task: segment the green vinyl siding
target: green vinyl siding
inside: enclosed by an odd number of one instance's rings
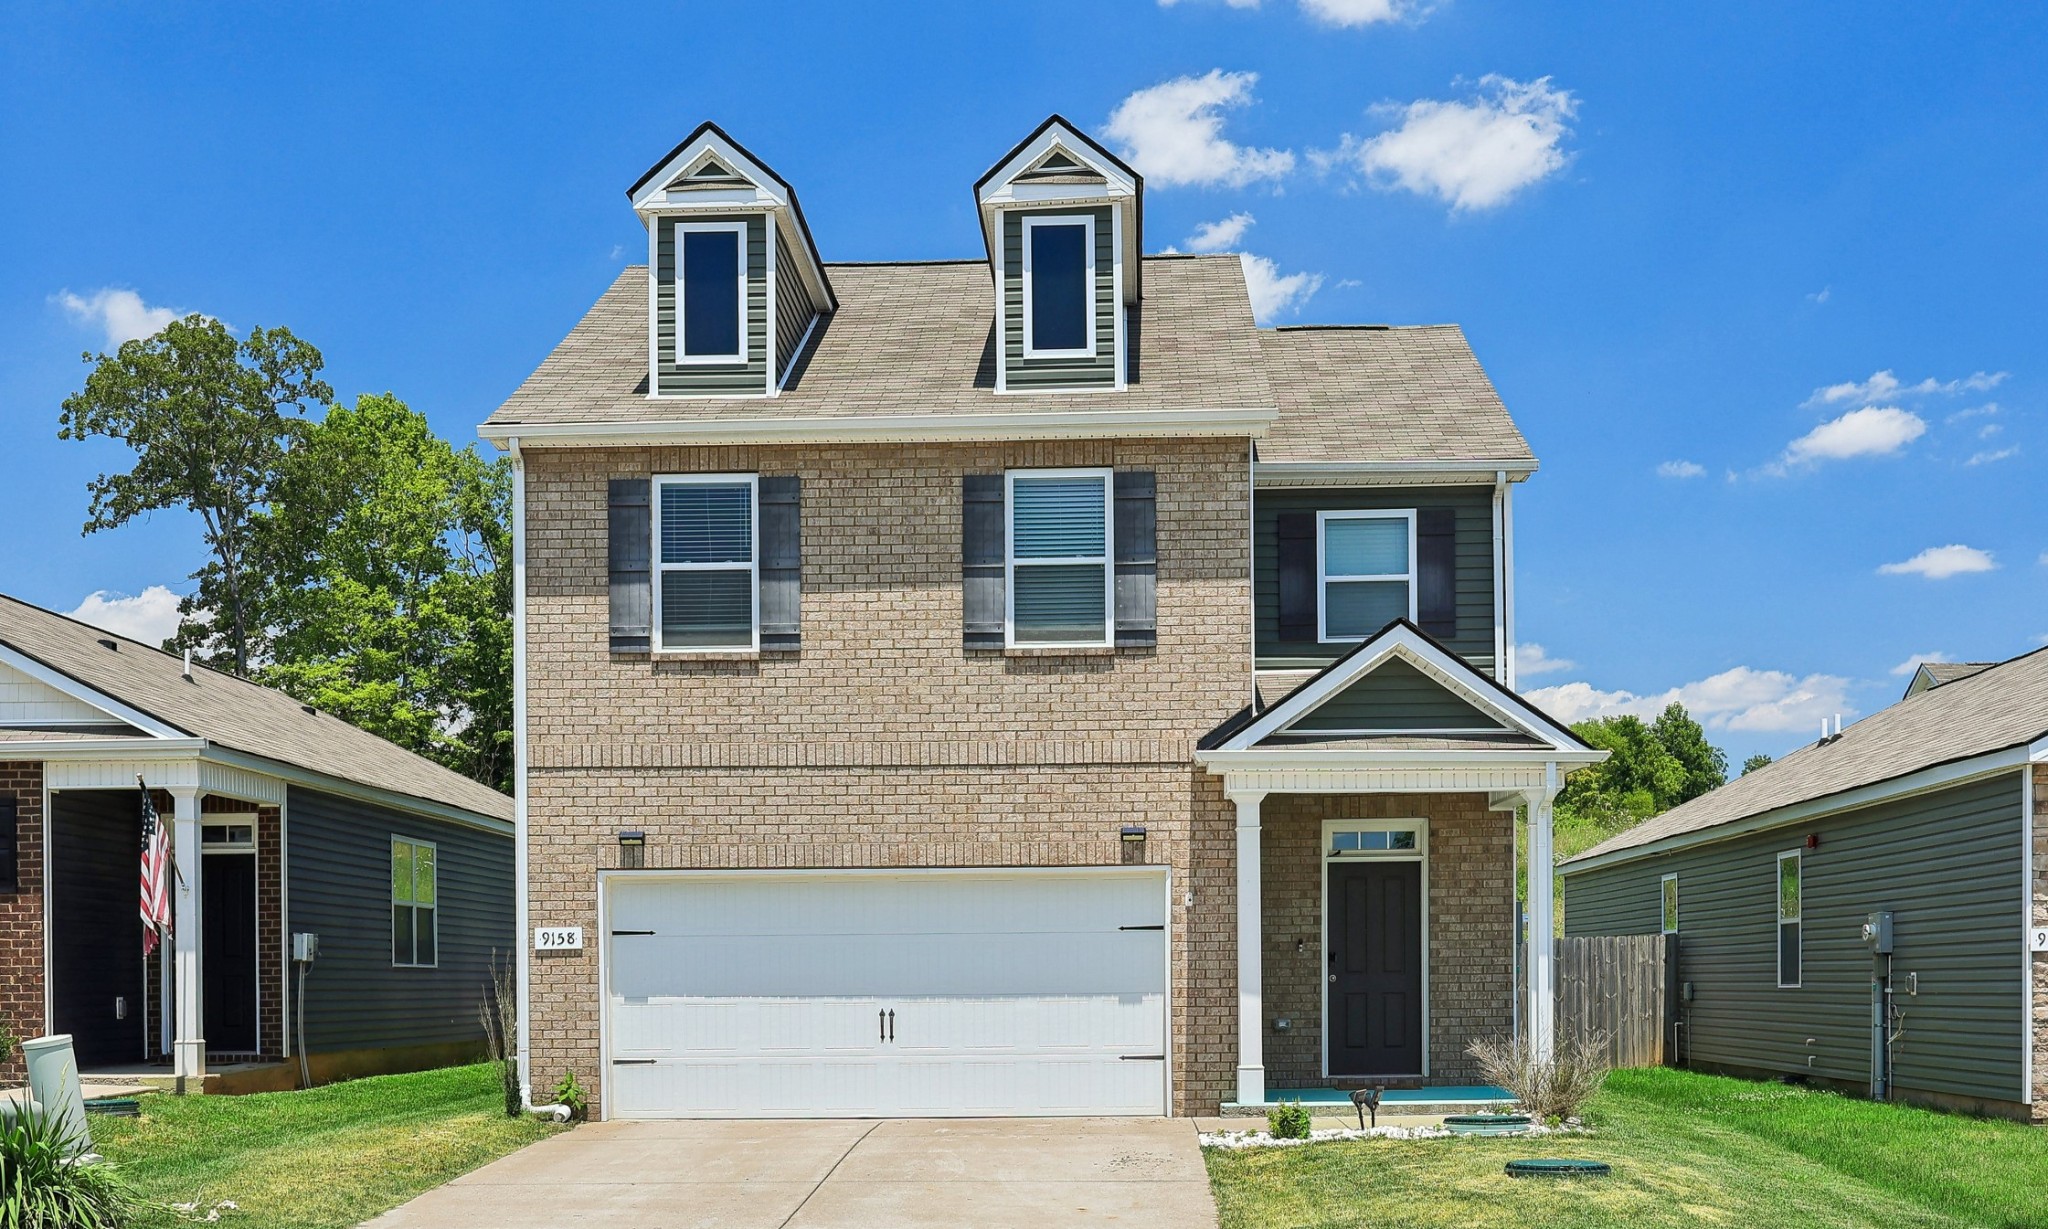
[[[1491,674],[1494,666],[1494,601],[1492,487],[1476,485],[1443,487],[1263,488],[1256,493],[1254,513],[1254,587],[1256,651],[1260,668],[1319,667],[1356,647],[1355,642],[1320,644],[1310,641],[1281,641],[1278,634],[1277,520],[1282,511],[1319,511],[1448,508],[1455,512],[1455,573],[1457,632],[1446,640],[1447,646],[1479,671]]]
[[[747,222],[747,363],[678,365],[675,361],[676,310],[675,271],[675,231],[680,218],[658,217],[655,324],[661,395],[764,395],[767,389],[770,348],[768,330],[767,223],[763,215],[692,215],[687,222]]]
[[[1566,935],[1655,934],[1660,930],[1661,876],[1678,874],[1680,979],[1694,986],[1693,1000],[1683,1005],[1685,1055],[1691,1062],[1868,1084],[1871,1072],[1870,989],[1873,963],[1859,930],[1869,912],[1895,912],[1893,978],[1904,1029],[1894,1046],[1895,1084],[1901,1090],[2010,1101],[2023,1100],[2022,784],[2019,773],[2004,773],[1942,790],[1605,868],[1565,873]],[[1802,849],[1802,970],[1796,989],[1777,986],[1776,878],[1778,853]],[[1918,974],[1918,994],[1904,993],[1909,974]],[[1817,848],[1803,849],[1808,834],[1818,836]]]
[[[1112,210],[1106,207],[1091,209],[1010,210],[1003,215],[1003,243],[1006,386],[1012,390],[1041,389],[1107,388],[1115,385],[1117,295],[1114,276],[1116,249]],[[1023,220],[1027,217],[1093,217],[1095,228],[1095,353],[1092,357],[1024,359],[1023,275]]]
[[[1289,728],[1297,732],[1412,730],[1498,730],[1502,724],[1448,691],[1408,662],[1395,658],[1384,662]]]
[[[776,236],[776,347],[775,378],[779,379],[788,366],[813,317],[810,297],[804,288],[796,260],[778,228]]]

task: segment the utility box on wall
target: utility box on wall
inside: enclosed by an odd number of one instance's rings
[[[1863,937],[1873,955],[1892,955],[1894,948],[1893,928],[1894,916],[1893,911],[1879,911],[1869,914],[1863,929]]]

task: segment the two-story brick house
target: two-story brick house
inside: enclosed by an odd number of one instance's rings
[[[712,124],[701,127],[628,190],[650,246],[482,429],[517,458],[521,926],[552,933],[525,961],[523,1044],[534,1089],[574,1071],[610,1116],[1208,1112],[1308,1086],[1470,1081],[1467,1042],[1514,1028],[1515,807],[1528,805],[1532,854],[1548,865],[1549,800],[1563,774],[1599,756],[1513,693],[1512,489],[1536,464],[1456,327],[1257,328],[1236,256],[1144,256],[1142,178],[1055,116],[973,184],[984,254],[961,261],[824,263],[790,185]],[[1540,957],[1528,977],[1538,1037],[1548,1035],[1549,968]],[[1549,933],[1548,875],[1532,876],[1534,926]]]

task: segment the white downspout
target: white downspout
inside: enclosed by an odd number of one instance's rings
[[[516,1042],[522,1104],[531,1107],[529,933],[528,792],[526,565],[526,476],[518,436],[507,441],[512,462],[513,542],[513,633],[515,853],[515,896],[517,960],[517,1001]]]

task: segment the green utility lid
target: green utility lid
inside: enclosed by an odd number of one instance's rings
[[[1505,1172],[1511,1177],[1608,1176],[1611,1172],[1611,1166],[1606,1163],[1581,1159],[1539,1158],[1507,1162]]]

